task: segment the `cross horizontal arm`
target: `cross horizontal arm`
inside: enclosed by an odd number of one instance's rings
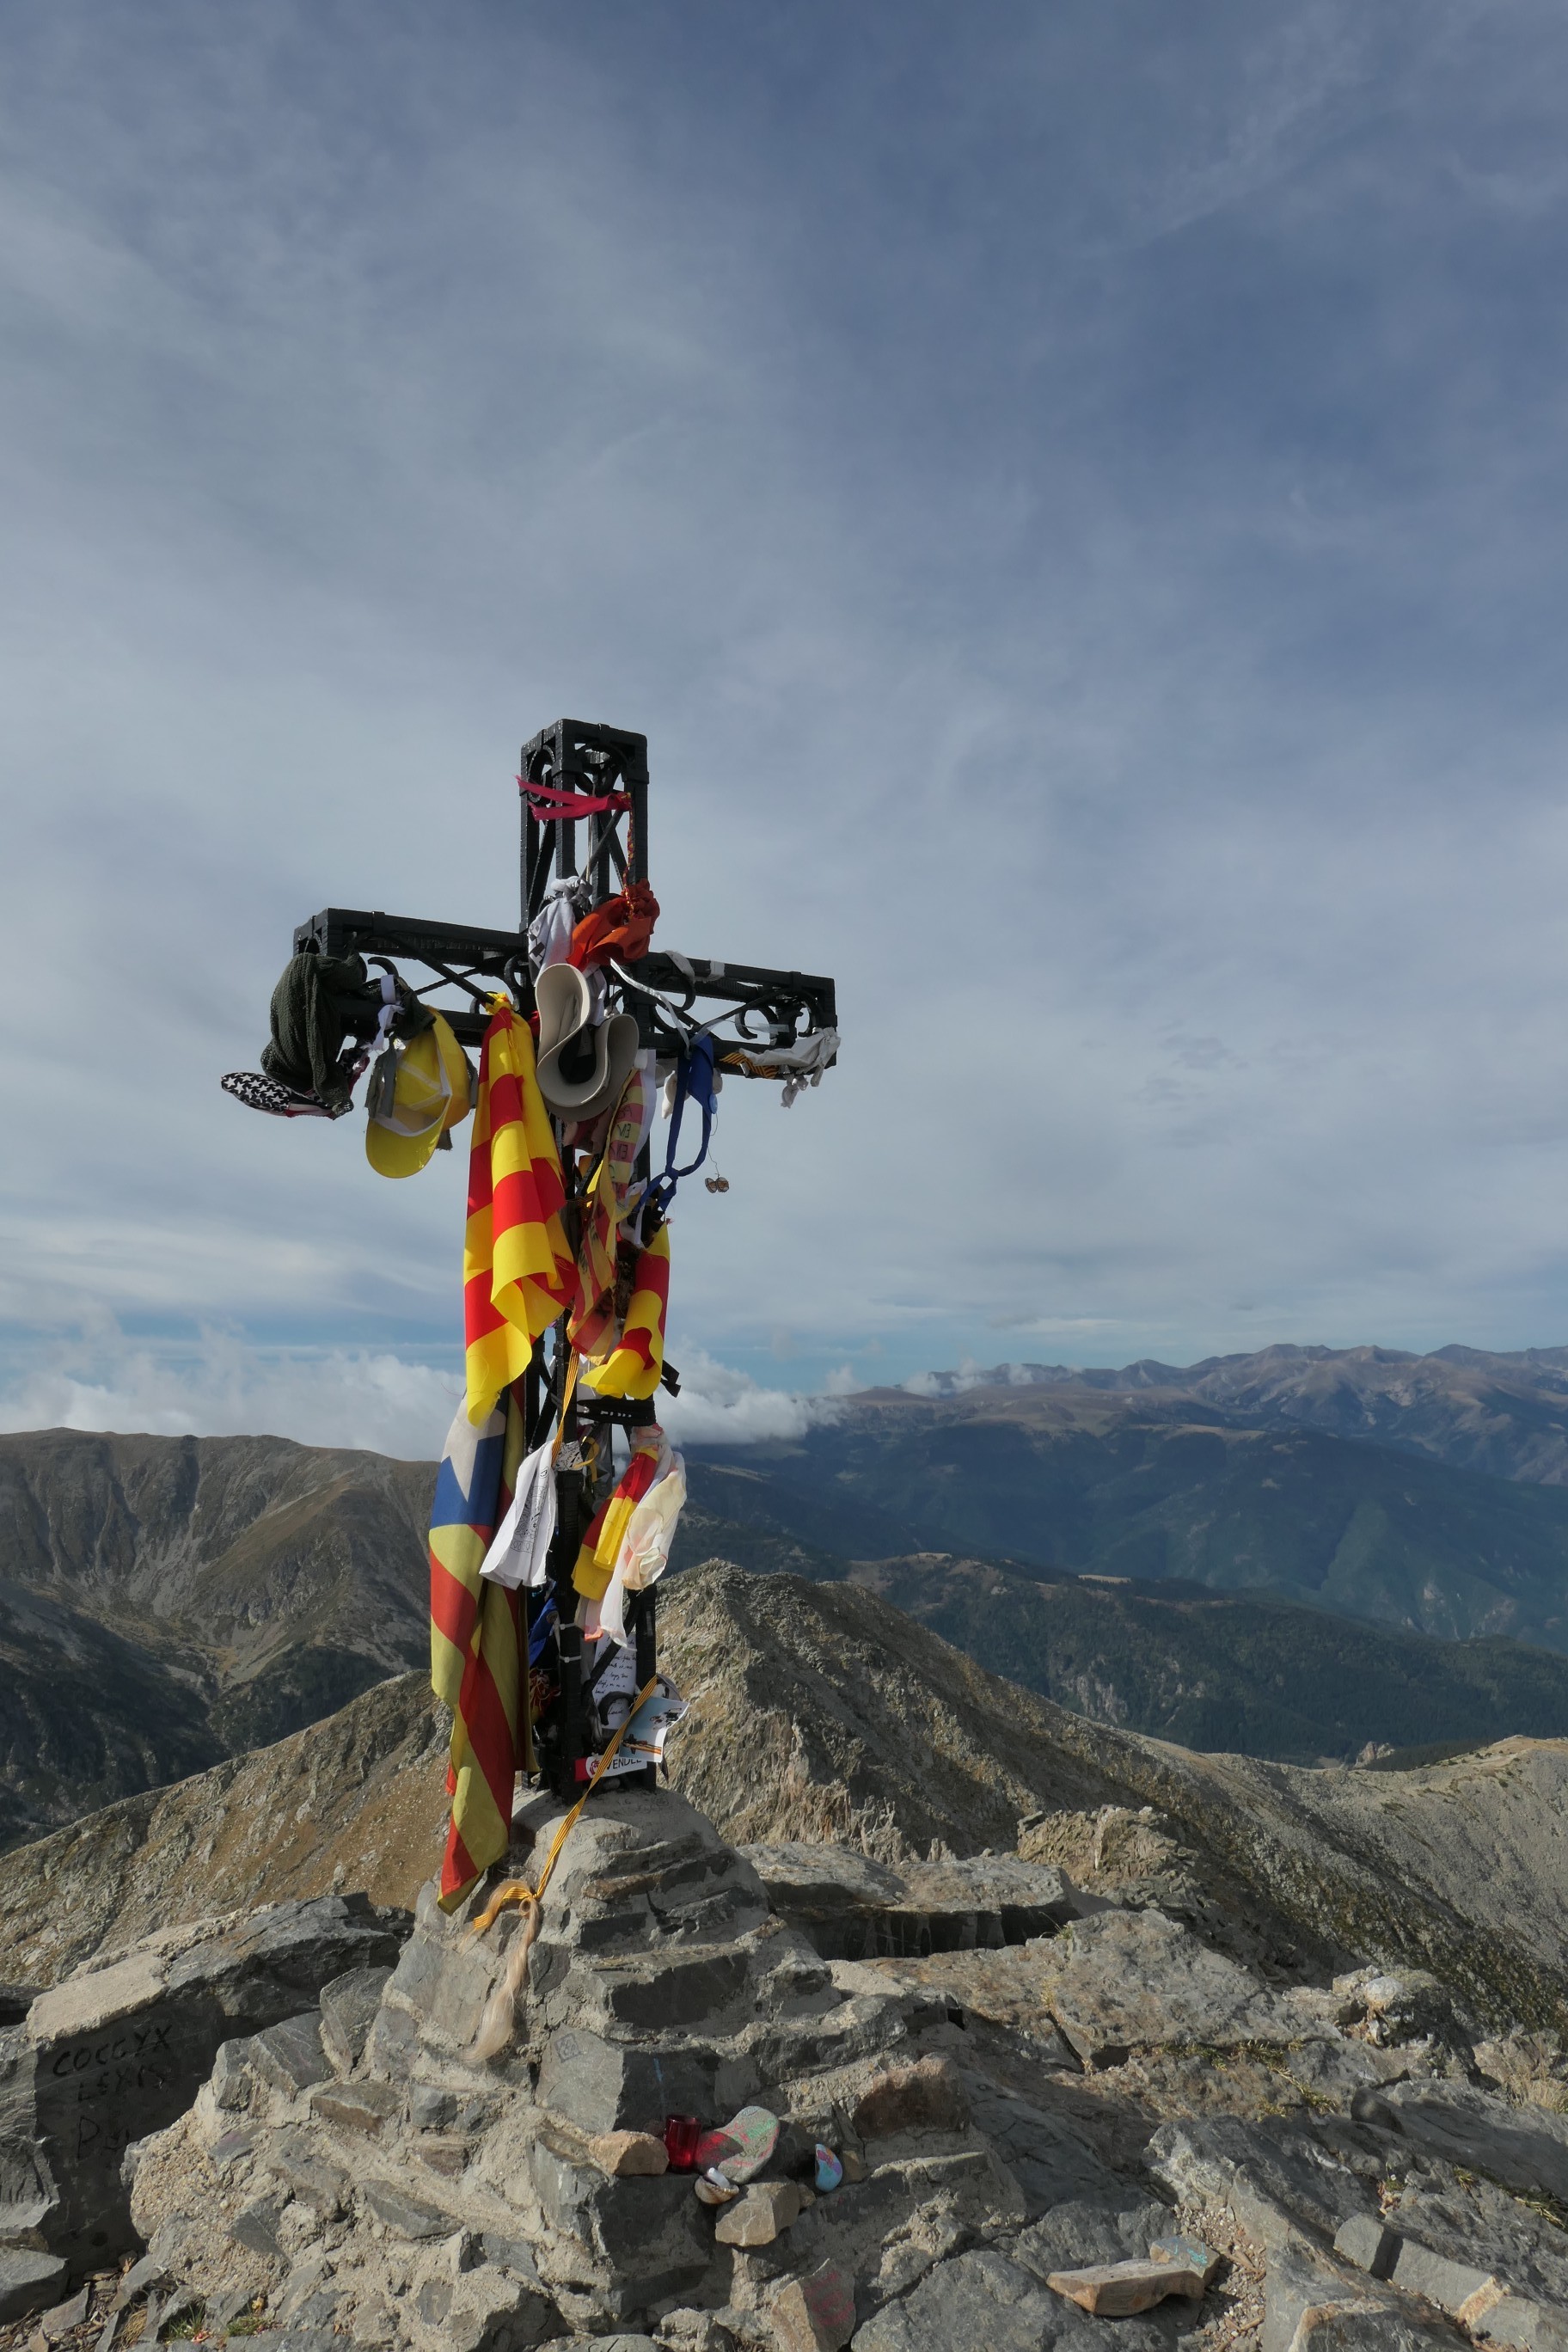
[[[763,1047],[837,1026],[836,986],[831,978],[656,951],[626,967],[619,986],[628,1010],[637,1013],[645,1043],[674,1056],[690,1028],[734,1023],[737,1042]],[[355,953],[426,965],[442,981],[466,991],[474,1001],[471,1010],[442,1009],[458,1039],[477,1045],[487,1023],[479,1001],[503,986],[526,1008],[532,999],[524,934],[363,910],[327,908],[296,929],[293,950],[341,957]]]

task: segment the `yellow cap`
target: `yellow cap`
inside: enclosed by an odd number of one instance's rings
[[[366,1129],[366,1154],[371,1165],[384,1176],[401,1179],[426,1167],[444,1129],[457,1126],[471,1108],[468,1066],[447,1022],[437,1013],[431,1029],[415,1037],[398,1055],[393,1104],[387,1114],[371,1114]]]

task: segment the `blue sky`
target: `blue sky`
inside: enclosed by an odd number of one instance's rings
[[[1516,1347],[1568,1338],[1568,1046],[1562,1020],[1568,669],[1563,659],[1568,21],[1536,4],[862,6],[449,6],[20,4],[0,96],[0,432],[5,1101],[0,1420],[244,1428],[435,1451],[457,1360],[463,1155],[394,1187],[365,1166],[358,1123],[261,1121],[219,1094],[218,1073],[254,1063],[292,924],[326,903],[511,920],[519,740],[564,711],[648,733],[661,944],[836,973],[846,1039],[839,1068],[786,1114],[763,1087],[726,1090],[717,1150],[731,1193],[684,1200],[675,1227],[670,1354],[696,1370],[693,1428],[788,1426],[790,1394],[961,1361],[1182,1360],[1277,1340]]]

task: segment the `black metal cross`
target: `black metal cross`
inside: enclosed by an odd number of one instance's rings
[[[478,1045],[488,1024],[487,999],[502,987],[525,1014],[534,1004],[527,934],[557,887],[580,884],[589,907],[601,904],[629,884],[649,882],[647,737],[605,726],[562,719],[523,746],[519,781],[522,793],[520,928],[512,932],[341,908],[324,909],[295,930],[294,950],[341,957],[357,954],[423,965],[437,976],[414,992],[426,1001],[452,989],[469,1002],[438,1006],[461,1043]],[[699,1029],[713,1035],[721,1069],[748,1076],[787,1077],[789,1071],[758,1059],[821,1040],[822,1066],[830,1066],[837,1027],[833,980],[655,950],[633,963],[612,962],[605,971],[610,1008],[636,1014],[641,1045],[675,1061]],[[541,1771],[563,1797],[579,1794],[590,1755],[601,1745],[593,1675],[585,1674],[572,1580],[582,1536],[611,1465],[611,1426],[645,1427],[656,1421],[656,1403],[605,1399],[579,1390],[564,1408],[563,1466],[557,1472],[558,1521],[544,1591],[529,1598],[529,1633],[550,1601],[555,1612],[541,1669],[550,1698],[534,1728]],[[548,1366],[538,1356],[521,1386],[526,1445],[539,1444],[560,1415],[570,1353],[563,1319]],[[655,1587],[627,1605],[628,1631],[635,1621],[637,1685],[641,1688],[658,1669]],[[569,1151],[563,1158],[570,1217],[580,1176]],[[579,817],[570,801],[608,801],[613,804]],[[637,1173],[648,1179],[647,1145]],[[666,1386],[679,1387],[678,1376],[667,1367]]]

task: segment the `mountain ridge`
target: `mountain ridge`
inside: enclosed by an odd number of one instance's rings
[[[0,1843],[10,1845],[322,1719],[359,1691],[427,1657],[426,1523],[435,1466],[273,1440],[205,1440],[49,1433],[0,1439]],[[1018,1683],[1101,1719],[1158,1737],[1312,1761],[1375,1746],[1468,1746],[1510,1731],[1544,1737],[1568,1731],[1568,1659],[1511,1640],[1453,1643],[1387,1627],[1359,1641],[1329,1608],[1128,1571],[1128,1528],[1078,1576],[967,1543],[943,1543],[854,1496],[853,1484],[811,1449],[748,1460],[689,1458],[690,1497],[673,1555],[678,1570],[715,1554],[816,1582],[871,1585],[989,1666],[1005,1663]],[[1068,1443],[1110,1459],[1101,1415],[1110,1411],[1112,1445],[1220,1444],[1233,1464],[1258,1446],[1331,1447],[1364,1504],[1366,1479],[1413,1476],[1411,1458],[1298,1432],[1279,1440],[1194,1423],[1189,1404],[1129,1431],[1120,1403],[1070,1391],[1048,1405]],[[952,1407],[906,1399],[869,1417],[925,1427],[947,1412],[975,1426],[994,1402],[967,1395]],[[1223,1494],[1198,1461],[1189,1484],[1165,1482],[1181,1507],[1215,1516]],[[1511,1485],[1500,1491],[1528,1512],[1563,1514],[1568,1496]],[[1296,1544],[1312,1512],[1279,1487]],[[1132,1471],[1125,1482],[1145,1508],[1152,1474]],[[1272,1540],[1268,1512],[1248,1521],[1256,1543]],[[1467,1474],[1416,1465],[1477,1494]],[[1243,1517],[1268,1492],[1230,1497]],[[1428,1576],[1443,1555],[1427,1549],[1415,1562]],[[904,1477],[897,1500],[907,1507],[919,1481]]]
[[[1119,1369],[1020,1364],[919,1375],[902,1389],[862,1391],[855,1402],[909,1394],[950,1398],[981,1388],[1075,1389],[1111,1396],[1186,1398],[1252,1419],[1258,1424],[1313,1426],[1341,1436],[1378,1438],[1384,1444],[1498,1475],[1550,1485],[1568,1484],[1568,1347],[1489,1352],[1454,1342],[1424,1354],[1371,1345],[1342,1349],[1276,1342],[1259,1350],[1210,1357],[1183,1368],[1148,1358]]]
[[[1324,1976],[1352,1960],[1433,1969],[1483,2020],[1568,2030],[1568,1742],[1510,1738],[1444,1766],[1381,1775],[1206,1755],[1086,1719],[1000,1678],[868,1590],[764,1576],[714,1559],[678,1579],[663,1614],[667,1661],[691,1704],[670,1745],[671,1782],[735,1843],[834,1844],[885,1860],[1011,1851],[1024,1824],[1033,1852],[1054,1846],[1084,1885],[1204,1922],[1205,1934],[1288,1973]],[[124,1801],[6,1855],[8,1902],[0,1915],[0,1979],[44,1983],[158,1927],[314,1892],[367,1891],[381,1904],[410,1904],[437,1855],[444,1814],[444,1717],[422,1676],[409,1674],[366,1691],[325,1722],[153,1794]]]

